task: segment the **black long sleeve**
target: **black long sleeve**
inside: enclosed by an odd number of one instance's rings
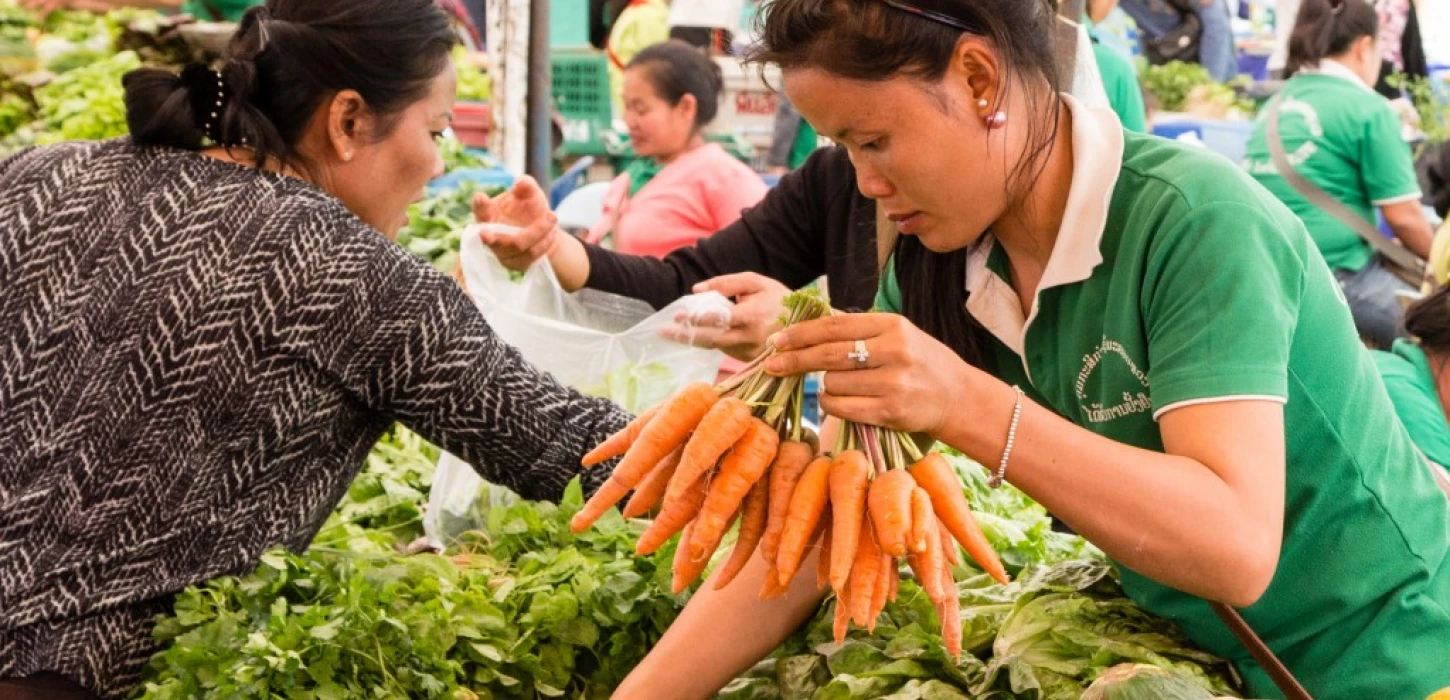
[[[844,148],[820,149],[798,170],[785,176],[757,207],[746,210],[739,221],[694,245],[673,252],[663,259],[619,254],[594,246],[587,247],[591,270],[587,287],[644,300],[658,309],[689,293],[696,283],[729,273],[754,272],[773,278],[792,288],[802,287],[825,274],[833,306],[844,309],[867,309],[873,304],[877,281],[874,203],[857,191],[854,170]]]

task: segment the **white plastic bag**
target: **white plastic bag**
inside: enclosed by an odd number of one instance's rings
[[[507,270],[480,240],[475,226],[462,236],[461,260],[468,293],[500,338],[519,349],[525,359],[581,392],[610,399],[637,414],[694,381],[714,381],[724,353],[664,339],[660,332],[675,325],[676,316],[687,316],[686,328],[728,324],[732,303],[716,292],[686,297],[657,312],[641,301],[591,290],[565,293],[546,260],[535,263],[521,278]],[[424,525],[430,543],[437,548],[463,527],[483,482],[466,463],[445,454],[438,464]]]

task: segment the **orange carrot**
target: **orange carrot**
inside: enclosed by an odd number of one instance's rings
[[[910,472],[920,486],[930,494],[935,514],[978,565],[1000,583],[1007,584],[1008,578],[1000,559],[982,532],[971,511],[961,484],[952,468],[939,453],[931,453],[909,468]]]
[[[879,579],[880,549],[869,521],[862,524],[855,560],[849,574],[851,610],[852,621],[860,628],[867,628],[869,621],[869,613],[874,597],[874,589]]]
[[[888,596],[888,601],[893,602],[897,600],[899,589],[900,575],[897,563],[893,561],[890,566],[891,572]]]
[[[911,496],[912,524],[912,551],[923,554],[926,550],[928,537],[933,536],[937,520],[932,508],[929,494],[918,486],[913,489]]]
[[[709,558],[695,559],[689,554],[690,546],[696,532],[695,523],[691,522],[684,529],[672,567],[672,592],[678,595],[692,584],[709,564]]]
[[[736,544],[728,560],[721,568],[715,584],[715,590],[721,590],[732,581],[746,565],[755,552],[764,533],[766,522],[768,491],[766,480],[760,479],[750,491],[742,507],[742,518]]]
[[[945,568],[940,540],[936,538],[929,539],[927,552],[920,554],[911,553],[908,557],[908,561],[918,582],[933,603],[939,605],[946,595],[940,576],[940,571]]]
[[[704,501],[708,482],[706,476],[702,476],[685,494],[673,501],[666,502],[662,510],[638,540],[636,547],[636,553],[642,556],[651,554],[694,519]]]
[[[915,481],[905,470],[893,469],[872,479],[868,493],[868,509],[882,550],[894,557],[905,557],[912,532],[911,524],[912,508],[911,498],[916,485]]]
[[[957,544],[943,523],[938,520],[938,526],[939,534],[942,544],[944,560],[951,566],[955,566],[960,563]]]
[[[774,563],[778,556],[779,546],[792,494],[802,475],[814,456],[814,452],[808,444],[801,442],[788,441],[781,443],[775,462],[770,468],[768,480],[769,496],[769,506],[766,529],[760,547],[767,561]]]
[[[678,447],[717,398],[713,388],[702,382],[687,387],[664,404],[658,414],[659,420],[650,421],[611,475],[610,479],[571,521],[571,529],[576,533],[584,531],[642,481],[649,471]]]
[[[839,594],[837,594],[836,607],[834,614],[833,625],[833,635],[835,642],[839,644],[844,642],[850,620],[848,599]]]
[[[666,491],[666,501],[674,499],[700,476],[716,466],[722,455],[742,438],[752,426],[751,408],[738,398],[728,397],[718,400],[698,422],[698,426],[686,444],[680,464]]]
[[[828,481],[832,460],[823,457],[813,461],[802,476],[792,496],[777,558],[777,569],[781,583],[787,586],[795,575],[805,551],[828,503]]]
[[[880,557],[881,561],[878,566],[878,580],[873,588],[873,594],[868,615],[867,632],[873,633],[879,618],[884,609],[887,600],[890,595],[892,583],[897,577],[894,565],[896,560],[890,555],[883,552]]]
[[[841,453],[832,462],[830,476],[830,497],[833,514],[833,548],[831,566],[831,584],[838,593],[845,588],[860,543],[866,504],[866,495],[872,468],[864,452],[853,450]]]
[[[788,587],[780,583],[779,576],[773,563],[767,563],[767,570],[759,597],[760,600],[770,600],[782,597],[788,591]]]
[[[823,590],[829,583],[829,570],[832,547],[832,531],[830,511],[828,507],[820,523],[821,534],[820,539],[821,544],[818,558],[817,575],[817,590]]]
[[[639,415],[628,423],[626,427],[615,433],[587,453],[580,462],[585,467],[591,467],[618,456],[625,454],[630,447],[635,443],[644,427],[650,423],[660,408],[656,406]]]
[[[959,658],[962,652],[962,627],[960,615],[960,603],[954,580],[950,568],[944,566],[940,573],[942,585],[946,590],[941,607],[938,612],[941,619],[943,641],[949,655],[953,660]]]
[[[778,432],[761,421],[752,419],[748,422],[748,430],[721,461],[720,466],[709,487],[706,500],[696,520],[695,535],[692,539],[692,557],[707,558],[715,551],[729,524],[729,516],[737,510],[764,475],[765,471],[774,460],[779,442]]]
[[[678,448],[652,469],[636,488],[623,510],[624,518],[634,518],[643,516],[659,504],[669,480],[677,468],[682,452],[682,448]]]

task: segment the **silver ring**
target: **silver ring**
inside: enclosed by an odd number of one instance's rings
[[[864,366],[868,362],[870,355],[869,351],[864,340],[856,340],[854,346],[854,350],[846,355],[851,359],[855,361],[860,365]]]

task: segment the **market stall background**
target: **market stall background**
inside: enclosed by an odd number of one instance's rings
[[[559,505],[523,501],[495,485],[479,486],[467,522],[440,553],[420,552],[425,508],[440,452],[400,425],[378,442],[345,498],[305,552],[271,551],[252,572],[207,582],[177,595],[173,613],[158,620],[154,635],[164,648],[151,662],[138,698],[302,698],[322,700],[369,697],[478,698],[606,697],[665,630],[690,597],[669,592],[673,544],[647,558],[634,555],[634,542],[646,525],[611,512],[597,527],[575,536],[567,525],[584,500],[576,483]],[[984,470],[957,454],[953,461],[988,536],[1015,579],[1004,586],[964,562],[957,572],[966,654],[954,661],[944,653],[932,604],[907,580],[874,634],[854,630],[843,645],[831,641],[832,600],[782,648],[722,691],[719,698],[847,699],[1079,698],[1086,687],[1116,663],[1140,663],[1171,670],[1204,689],[1202,697],[1234,695],[1239,684],[1227,663],[1192,647],[1172,623],[1149,615],[1124,597],[1105,558],[1082,539],[1053,531],[1046,511],[1012,488],[987,489]],[[144,64],[178,66],[216,57],[204,26],[148,11],[56,12],[41,18],[0,0],[0,157],[32,145],[119,137],[126,132],[120,76]],[[474,192],[496,192],[513,178],[488,154],[450,138],[442,144],[448,173],[411,212],[397,243],[447,273],[455,270]],[[1250,87],[1217,85],[1195,66],[1172,65],[1144,70],[1144,80],[1164,111],[1192,114],[1203,141],[1211,123],[1248,119],[1257,107]],[[594,114],[586,125],[568,128],[561,154],[627,157],[627,146],[609,142],[608,119]],[[1428,142],[1445,140],[1445,109],[1433,83],[1412,85]],[[570,48],[554,62],[567,94],[603,63],[584,50]],[[490,78],[458,53],[460,100],[477,104],[490,100]],[[748,160],[757,132],[722,135]],[[765,114],[744,86],[733,106]]]

